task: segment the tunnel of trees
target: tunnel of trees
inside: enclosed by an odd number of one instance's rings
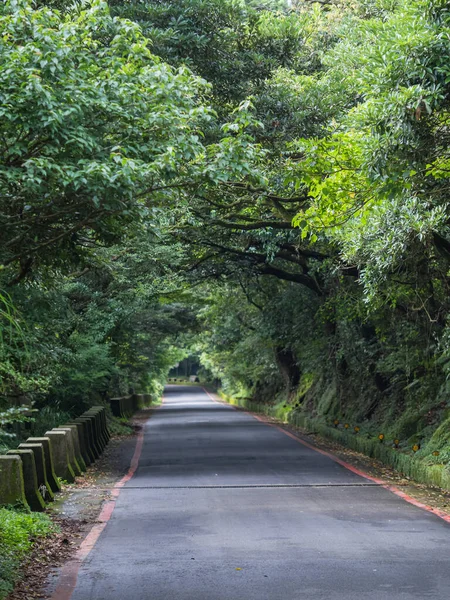
[[[33,403],[38,420],[82,411],[91,404],[136,388],[158,396],[171,367],[189,355],[199,356],[201,380],[219,382],[225,393],[266,403],[286,402],[319,419],[350,419],[376,429],[392,427],[403,440],[430,440],[448,463],[450,344],[450,214],[449,193],[450,171],[450,9],[444,0],[339,0],[287,2],[274,0],[118,0],[85,2],[9,0],[1,4],[0,165],[0,418],[0,450],[18,442],[6,430],[6,423],[24,417],[20,405]]]

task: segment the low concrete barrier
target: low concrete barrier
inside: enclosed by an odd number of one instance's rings
[[[91,410],[83,413],[83,417],[91,419],[92,426],[94,434],[96,444],[99,449],[99,453],[101,454],[106,446],[106,442],[102,434],[99,416],[96,412]]]
[[[92,417],[86,416],[81,416],[74,420],[77,423],[83,423],[88,433],[89,450],[92,457],[93,462],[101,456],[101,451],[97,443],[96,438],[94,425]]]
[[[81,422],[71,421],[66,424],[68,426],[75,426],[77,429],[79,441],[80,449],[80,453],[84,463],[84,466],[87,467],[91,465],[93,461],[90,454],[89,449],[88,432],[85,423]]]
[[[88,417],[80,417],[74,420],[75,423],[81,423],[83,427],[85,434],[85,438],[89,455],[91,462],[94,462],[98,456],[97,451],[96,453],[95,447],[94,434],[91,421]]]
[[[72,432],[72,438],[74,446],[74,451],[76,463],[79,465],[80,471],[86,471],[86,465],[82,456],[80,439],[79,437],[78,428],[76,424],[67,424],[67,423],[62,426],[58,427],[58,429],[70,429]]]
[[[70,459],[69,448],[69,435],[67,431],[57,430],[52,430],[45,433],[46,437],[50,438],[52,446],[54,469],[57,476],[70,483],[75,482],[75,473]]]
[[[41,494],[38,488],[38,481],[35,460],[33,451],[30,449],[17,449],[13,450],[9,450],[7,454],[9,456],[18,456],[22,462],[25,497],[30,508],[34,511],[41,511],[45,510],[45,503]]]
[[[132,398],[134,411],[141,410],[145,405],[145,398],[144,394],[133,394]]]
[[[49,484],[53,492],[57,492],[61,490],[61,485],[57,476],[54,470],[53,453],[50,438],[46,437],[31,437],[27,439],[26,443],[38,443],[42,445],[44,450],[46,470],[46,477]]]
[[[121,418],[126,418],[130,416],[133,412],[133,404],[131,396],[123,396],[125,397],[113,398],[109,400],[112,411],[114,416]]]
[[[51,431],[64,431],[67,435],[67,439],[68,451],[70,463],[74,472],[75,476],[81,476],[82,472],[77,460],[76,456],[74,435],[72,429],[61,426],[62,427],[56,427]]]
[[[121,398],[112,398],[108,400],[111,408],[111,411],[114,416],[118,418],[122,418],[123,416],[122,411]]]
[[[17,448],[0,457],[0,505],[17,504],[28,506],[35,511],[45,510],[45,500],[52,501],[55,493],[61,490],[60,478],[70,483],[100,456],[110,439],[105,406],[94,406],[72,421],[45,433],[43,437],[30,437]],[[135,410],[134,406],[141,406],[143,395],[128,396],[121,409],[130,414]]]
[[[107,426],[106,415],[106,411],[104,406],[96,406],[98,407],[93,407],[84,413],[85,416],[93,416],[95,420],[95,425],[98,438],[99,442],[103,450],[107,444],[110,438],[110,435]]]
[[[34,455],[36,470],[38,488],[45,502],[52,502],[54,499],[54,494],[48,481],[47,480],[47,472],[43,444],[26,442],[19,445],[19,449],[32,450]]]
[[[0,505],[19,505],[28,506],[25,495],[23,471],[22,461],[19,455],[0,455]]]
[[[102,407],[101,417],[104,434],[106,438],[107,442],[109,442],[111,435],[108,428],[107,414],[106,407]]]
[[[94,416],[96,427],[97,433],[101,444],[104,448],[106,446],[109,440],[106,434],[104,426],[103,417],[104,407],[93,407],[84,413],[84,414],[88,416]]]
[[[151,403],[151,394],[131,394],[133,395],[114,398],[109,399],[111,410],[114,416],[121,418],[127,418],[145,406]]]

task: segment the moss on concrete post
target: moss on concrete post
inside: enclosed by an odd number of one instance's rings
[[[74,472],[76,476],[82,475],[82,470],[78,463],[76,455],[74,434],[71,428],[67,427],[61,427],[57,427],[52,430],[56,431],[64,431],[67,433],[67,437],[69,457],[70,463]]]
[[[106,412],[105,407],[101,406],[95,406],[90,409],[83,414],[88,415],[94,415],[96,420],[97,428],[103,448],[107,445],[110,436],[107,427],[106,416]]]
[[[88,416],[81,416],[74,420],[77,422],[81,422],[85,423],[88,430],[88,436],[91,452],[93,456],[93,460],[99,458],[101,451],[96,441],[95,436],[95,431],[93,422],[93,418]]]
[[[75,473],[71,464],[69,450],[68,432],[64,431],[53,430],[45,432],[45,436],[51,439],[55,474],[60,478],[71,483],[75,481]]]
[[[96,458],[92,445],[91,435],[92,436],[90,424],[87,420],[83,419],[75,419],[73,422],[78,424],[82,426],[87,450],[91,464],[95,461]]]
[[[22,462],[23,472],[23,476],[25,495],[28,504],[32,511],[44,511],[46,506],[38,487],[38,481],[34,454],[32,450],[24,449],[17,449],[13,450],[9,450],[7,455],[15,455],[19,456]]]
[[[47,480],[53,492],[59,492],[61,489],[61,485],[57,476],[54,469],[53,453],[50,438],[46,437],[29,437],[26,441],[26,443],[37,443],[42,445],[44,450],[46,473]]]
[[[110,438],[109,432],[107,427],[106,414],[106,410],[104,406],[100,406],[98,407],[94,407],[96,410],[96,415],[99,422],[100,432],[105,445],[105,447],[108,443]]]
[[[94,407],[83,413],[83,416],[87,416],[93,418],[93,425],[95,433],[97,444],[102,453],[105,447],[106,447],[107,441],[104,436],[102,430],[101,419],[99,409],[98,407]]]
[[[87,439],[87,432],[84,423],[80,422],[71,421],[66,424],[68,426],[75,426],[77,429],[80,447],[80,452],[84,463],[86,467],[90,466],[92,460],[89,451],[89,444]]]
[[[22,460],[19,456],[3,455],[0,458],[0,505],[22,505],[29,509],[25,495]]]
[[[86,465],[82,454],[80,437],[77,425],[75,424],[70,424],[66,423],[61,427],[65,429],[69,427],[72,431],[72,436],[74,444],[74,448],[75,456],[77,462],[81,470],[82,471],[86,471]]]
[[[19,445],[19,449],[28,449],[33,451],[35,460],[38,488],[45,502],[50,502],[54,501],[54,494],[48,481],[47,481],[45,457],[43,444],[26,442]]]

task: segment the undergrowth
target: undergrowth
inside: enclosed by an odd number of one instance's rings
[[[134,431],[132,427],[128,423],[128,419],[121,419],[113,417],[108,419],[108,427],[109,431],[112,436],[124,436],[131,435]]]
[[[20,564],[32,547],[35,540],[40,537],[46,537],[57,531],[56,527],[47,515],[38,513],[30,513],[10,508],[0,508],[0,600],[4,600],[13,589],[19,575]]]

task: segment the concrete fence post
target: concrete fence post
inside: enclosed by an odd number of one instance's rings
[[[79,466],[81,471],[86,471],[86,467],[87,468],[82,455],[80,439],[77,424],[70,424],[66,423],[58,428],[68,429],[66,428],[72,429],[72,437],[74,445],[74,450],[76,461]]]
[[[106,415],[106,410],[104,406],[95,406],[90,409],[84,413],[88,415],[90,414],[95,415],[96,420],[98,424],[99,432],[102,441],[105,446],[109,442],[110,436],[107,426]]]
[[[94,462],[98,458],[100,454],[99,449],[95,441],[95,432],[90,418],[88,417],[80,416],[73,421],[76,423],[81,423],[84,428],[86,433],[91,461]]]
[[[90,454],[89,449],[89,445],[87,429],[84,422],[69,421],[66,425],[71,426],[73,425],[77,428],[80,447],[80,452],[83,460],[86,467],[90,466],[93,461]]]
[[[92,417],[94,425],[95,431],[96,439],[100,448],[102,452],[106,446],[107,440],[103,432],[101,420],[101,411],[105,409],[102,407],[93,407],[86,412],[82,414],[85,416]]]
[[[111,435],[108,428],[107,412],[106,407],[102,407],[101,418],[102,420],[104,433],[106,438],[107,442],[109,442]]]
[[[36,469],[38,488],[45,502],[50,502],[54,501],[54,494],[47,479],[47,472],[43,444],[26,442],[19,445],[19,449],[32,450],[34,455]]]
[[[0,455],[0,505],[22,505],[28,508],[28,504],[25,495],[23,471],[22,461],[20,456],[8,455]]]
[[[69,449],[69,435],[67,431],[57,430],[52,430],[45,433],[46,437],[50,438],[52,446],[55,474],[62,479],[71,483],[75,481],[75,474],[70,460]]]
[[[29,506],[33,511],[44,511],[46,506],[38,487],[38,483],[35,460],[33,451],[30,449],[16,449],[14,450],[9,450],[6,454],[12,456],[16,455],[21,459],[23,470],[23,478],[25,494],[26,499]]]
[[[104,449],[104,443],[101,437],[99,428],[99,424],[95,413],[87,411],[81,416],[90,420],[94,438],[94,440],[99,452],[99,456],[101,455]]]
[[[110,398],[109,401],[111,409],[113,415],[118,418],[122,418],[123,416],[122,403],[122,398]]]
[[[79,476],[83,473],[78,463],[76,455],[74,434],[71,428],[60,426],[62,427],[56,427],[51,431],[61,431],[66,432],[67,436],[67,441],[69,456],[70,463],[74,472],[76,476]]]
[[[42,445],[44,450],[46,470],[46,474],[47,480],[53,492],[59,492],[61,489],[61,485],[57,476],[54,470],[53,453],[51,442],[49,437],[31,437],[26,440],[26,443],[37,443]]]

